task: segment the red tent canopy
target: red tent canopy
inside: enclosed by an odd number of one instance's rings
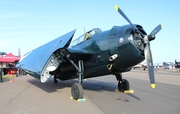
[[[11,53],[8,54],[4,56],[0,56],[0,62],[7,62],[12,63],[16,61],[20,60],[20,58],[16,56]]]

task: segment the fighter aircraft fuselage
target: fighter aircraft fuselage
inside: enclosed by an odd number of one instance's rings
[[[124,72],[130,71],[132,67],[133,66],[141,62],[145,59],[143,53],[144,52],[139,49],[138,50],[137,43],[136,45],[137,40],[136,36],[134,36],[132,27],[129,25],[127,25],[123,26],[115,26],[110,30],[105,31],[97,34],[80,43],[66,49],[70,55],[70,58],[73,60],[77,59],[78,60],[83,60],[84,64],[84,69],[86,69],[84,72],[84,78],[96,77],[97,76],[102,76],[110,74],[118,74]],[[68,61],[63,61],[56,71],[57,77],[58,78],[62,80],[72,79],[73,78],[77,78],[77,72],[75,67]],[[111,56],[113,56],[114,55],[118,56],[114,60],[110,60]]]

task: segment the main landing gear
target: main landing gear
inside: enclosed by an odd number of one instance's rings
[[[79,77],[78,76],[79,83],[77,83],[73,84],[71,88],[71,92],[73,99],[78,100],[78,99],[82,99],[83,97],[83,89],[82,85],[84,76],[84,68],[83,61],[81,60],[78,61],[78,66],[73,62],[75,61],[73,61],[68,58],[67,58],[76,69],[77,71],[77,73]],[[57,77],[54,73],[54,83],[55,83],[59,82],[57,81]]]
[[[59,61],[62,62],[64,59],[70,62],[75,68],[77,72],[78,78],[79,83],[77,83],[73,84],[71,88],[71,92],[73,99],[78,100],[80,99],[80,101],[83,97],[83,89],[82,85],[84,76],[84,68],[83,61],[81,60],[76,61],[78,62],[77,64],[72,60],[70,58],[71,55],[70,54],[66,49],[62,49],[60,52],[60,54],[59,58],[63,60]],[[54,76],[54,83],[55,83],[59,82],[57,80],[57,76],[55,71]],[[73,58],[73,55],[72,56]]]
[[[84,95],[83,90],[83,89],[82,85],[84,76],[84,68],[83,61],[81,60],[78,61],[78,67],[72,60],[68,59],[74,66],[76,68],[77,72],[77,73],[79,77],[78,76],[79,83],[77,83],[73,84],[71,88],[71,92],[73,99],[78,100],[78,99],[82,99],[83,97],[83,93]]]
[[[117,74],[115,75],[117,79],[118,83],[118,88],[120,92],[124,92],[125,90],[129,90],[130,86],[128,81],[126,79],[122,79],[122,74],[120,73],[121,74]]]

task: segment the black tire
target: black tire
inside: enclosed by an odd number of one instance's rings
[[[71,88],[71,92],[73,99],[77,100],[78,99],[83,98],[83,87],[80,85],[82,84],[76,83],[74,84],[73,84]]]
[[[118,81],[120,82],[118,82],[118,87],[119,91],[124,92],[125,90],[129,90],[130,86],[128,81],[125,79],[123,79],[123,82]]]

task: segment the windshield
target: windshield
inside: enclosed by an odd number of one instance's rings
[[[82,35],[73,41],[72,42],[70,46],[73,46],[78,44],[82,42],[87,40],[97,34],[101,33],[103,31],[99,28],[95,28],[91,30]]]

